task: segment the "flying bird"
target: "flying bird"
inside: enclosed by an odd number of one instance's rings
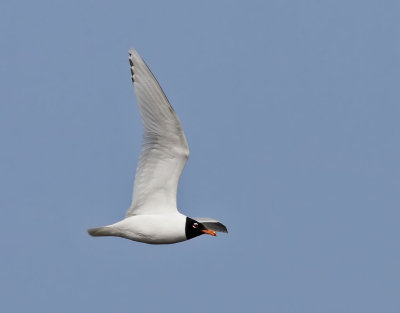
[[[111,225],[89,229],[88,233],[92,236],[115,236],[150,244],[171,244],[187,240],[205,234],[216,236],[216,232],[227,232],[227,228],[216,219],[208,218],[191,218],[179,213],[177,206],[177,190],[180,177],[189,155],[189,148],[180,121],[158,82],[146,64],[137,52],[131,48],[129,52],[129,60],[133,84],[142,118],[144,133],[140,157],[137,167],[133,191],[133,196],[131,205],[128,209],[124,219]]]

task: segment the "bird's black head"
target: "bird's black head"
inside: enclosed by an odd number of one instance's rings
[[[201,223],[186,216],[186,220],[185,231],[187,239],[191,239],[200,235],[207,234],[214,236],[216,236],[216,232],[213,230],[208,229]]]

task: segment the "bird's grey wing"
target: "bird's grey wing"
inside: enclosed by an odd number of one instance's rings
[[[129,60],[131,68],[132,79],[143,123],[144,133],[141,154],[137,167],[134,185],[132,203],[127,212],[127,216],[141,214],[157,214],[177,211],[176,197],[178,184],[180,177],[189,155],[189,148],[180,122],[162,89],[147,65],[135,50],[131,49],[129,53]]]
[[[224,225],[220,222],[218,220],[211,218],[207,218],[201,217],[199,218],[194,218],[196,221],[201,223],[207,228],[215,231],[220,232],[228,233],[228,231],[225,225]]]

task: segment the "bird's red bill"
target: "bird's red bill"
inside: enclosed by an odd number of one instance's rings
[[[216,232],[213,230],[207,229],[202,230],[203,233],[208,234],[214,236],[216,236]]]

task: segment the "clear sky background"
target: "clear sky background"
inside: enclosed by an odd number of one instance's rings
[[[0,203],[1,215],[0,240],[0,312],[325,312],[400,312],[399,190],[400,186],[400,1],[279,1],[264,1],[2,1],[0,5],[1,48],[0,53]],[[141,144],[142,126],[130,77],[128,49],[135,47],[152,69],[181,119],[192,153],[181,179],[178,198],[179,209],[186,215],[216,217],[227,225],[230,232],[216,237],[204,236],[176,245],[152,246],[117,238],[92,238],[87,235],[86,228],[112,223],[121,219],[130,203],[134,175]]]

